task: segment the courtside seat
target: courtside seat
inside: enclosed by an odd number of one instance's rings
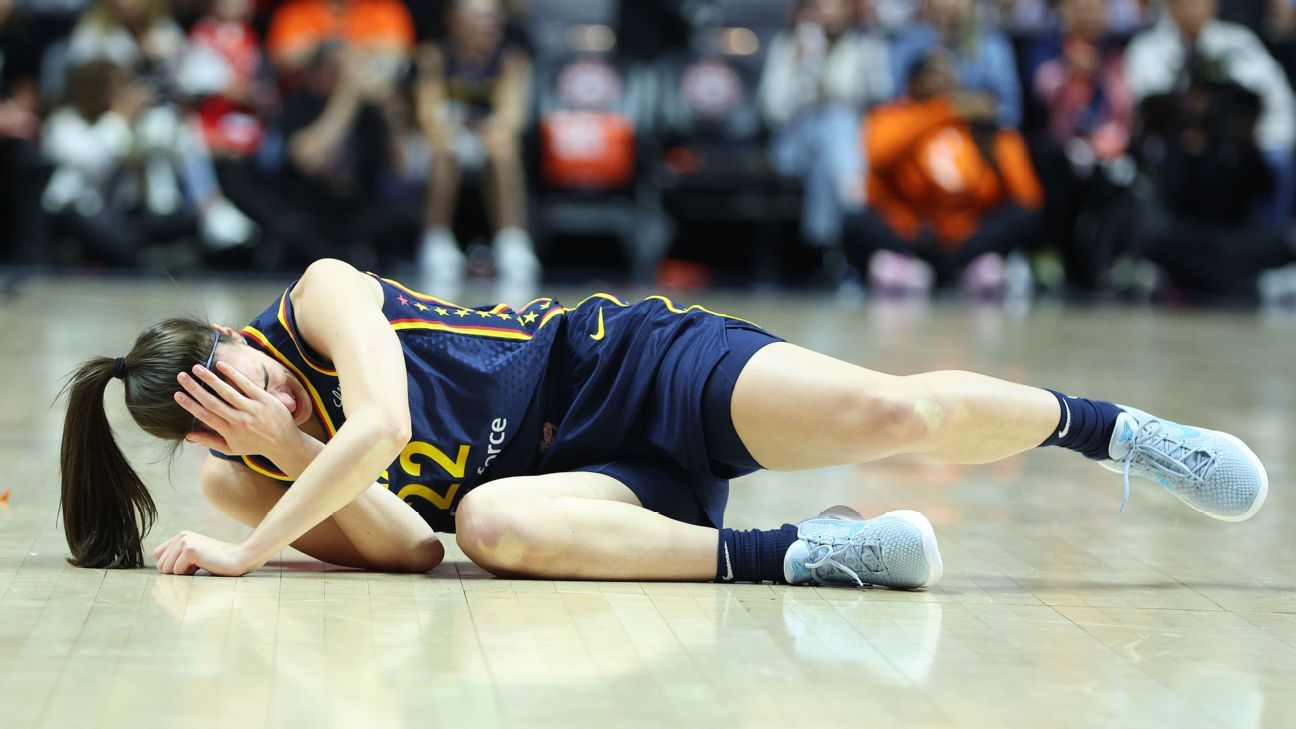
[[[767,272],[771,269],[777,226],[798,216],[800,195],[799,185],[775,175],[768,157],[768,132],[763,122],[756,95],[759,65],[727,54],[683,51],[663,57],[657,64],[658,84],[663,91],[658,107],[662,153],[653,175],[664,192],[665,209],[678,221],[722,221],[755,224],[757,269]]]
[[[636,280],[650,278],[666,247],[668,232],[658,193],[643,173],[644,161],[656,157],[652,126],[654,99],[652,71],[620,62],[605,54],[588,52],[542,56],[535,61],[535,143],[533,147],[534,227],[538,243],[545,247],[559,236],[612,235],[618,242]]]

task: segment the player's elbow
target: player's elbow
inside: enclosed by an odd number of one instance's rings
[[[409,442],[412,437],[412,426],[408,410],[400,413],[392,413],[383,418],[380,425],[380,436],[384,443],[394,448],[398,451],[404,448]]]
[[[394,410],[390,412],[377,412],[355,419],[363,421],[367,440],[385,453],[390,452],[393,458],[402,450],[412,437],[412,429],[408,410],[400,411]]]
[[[383,560],[380,566],[384,571],[402,573],[425,573],[435,568],[443,561],[445,554],[444,545],[434,536],[431,536],[409,545],[398,554],[394,554]]]

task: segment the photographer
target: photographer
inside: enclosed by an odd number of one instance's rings
[[[357,253],[351,246],[372,246],[381,251],[408,245],[416,234],[417,201],[387,194],[386,184],[400,174],[404,160],[397,133],[402,122],[397,82],[405,60],[381,50],[364,50],[329,41],[320,44],[304,70],[300,89],[286,100],[279,127],[286,149],[283,189],[287,203],[272,232],[288,244],[289,253],[302,260]]]
[[[1233,84],[1258,96],[1260,105],[1253,138],[1273,176],[1274,185],[1270,193],[1257,207],[1256,216],[1273,224],[1285,224],[1291,212],[1291,202],[1296,191],[1296,166],[1293,162],[1293,149],[1296,144],[1296,101],[1285,74],[1254,33],[1242,26],[1219,20],[1217,0],[1170,0],[1167,5],[1168,12],[1153,28],[1135,37],[1126,54],[1127,83],[1137,104],[1155,95],[1183,94],[1193,80],[1221,84]]]
[[[1145,98],[1140,108],[1142,127],[1134,149],[1151,184],[1152,197],[1141,206],[1134,238],[1143,256],[1162,267],[1175,284],[1202,294],[1229,297],[1254,297],[1259,272],[1296,261],[1296,249],[1289,226],[1254,213],[1272,197],[1276,179],[1266,154],[1255,141],[1265,113],[1261,96],[1227,79],[1214,59],[1194,54],[1185,63],[1181,91]]]

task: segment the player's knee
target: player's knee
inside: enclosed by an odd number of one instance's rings
[[[456,511],[456,540],[458,545],[475,564],[497,575],[514,575],[524,571],[529,551],[525,532],[526,521],[520,500],[501,498],[487,486],[470,491],[460,502]]]

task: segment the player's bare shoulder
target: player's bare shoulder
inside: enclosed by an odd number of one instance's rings
[[[348,263],[337,259],[326,258],[317,260],[308,266],[290,295],[293,305],[298,308],[309,305],[309,299],[315,296],[335,296],[340,292],[361,289],[370,293],[375,303],[381,308],[383,300],[382,286],[374,277],[361,272]]]

